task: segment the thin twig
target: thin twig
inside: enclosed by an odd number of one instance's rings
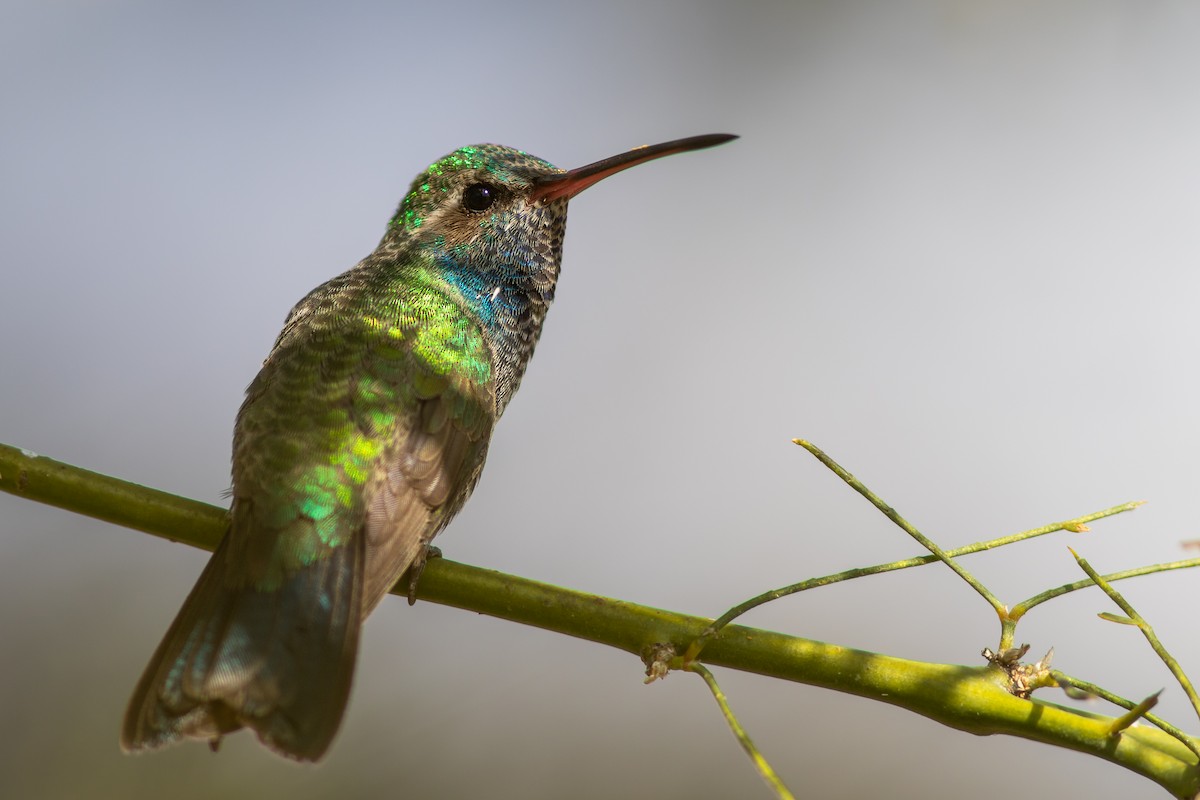
[[[931,564],[940,562],[936,555],[923,555],[902,560],[847,570],[829,575],[810,579],[766,592],[734,606],[714,621],[689,647],[684,660],[693,661],[709,641],[734,620],[757,607],[789,595],[857,578]],[[1146,501],[1132,501],[1061,522],[1052,523],[1028,530],[967,545],[947,551],[946,555],[954,558],[994,549],[1063,530],[1076,532],[1088,530],[1087,523],[1133,510],[1142,505]],[[1089,580],[1082,585],[1093,585]]]
[[[712,693],[724,716],[728,725],[740,744],[770,788],[783,800],[794,800],[794,796],[758,749],[748,734],[740,724],[728,703],[714,676],[699,662],[688,663],[684,668],[701,676]]]
[[[814,444],[802,439],[795,439],[794,442],[804,448],[851,487],[870,502],[882,513],[956,573],[989,603],[1002,619],[1007,615],[1007,609],[1003,603],[977,579],[961,566],[935,543],[920,532],[860,481]]]
[[[1096,585],[1090,578],[1073,582],[1041,593],[1013,606],[1010,612],[1010,618],[1017,620],[1033,608],[1047,601],[1066,594]],[[1136,577],[1179,569],[1200,567],[1200,558],[1156,564],[1112,573],[1102,576],[1104,580],[1110,583]]]
[[[1165,648],[1150,625],[1115,588],[1092,568],[1088,562],[1071,549],[1072,554],[1079,565],[1089,576],[1122,610],[1136,625],[1147,640],[1154,651],[1166,665],[1183,689],[1198,716],[1200,716],[1200,700],[1192,683],[1176,660]]]

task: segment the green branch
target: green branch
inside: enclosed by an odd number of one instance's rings
[[[211,551],[215,548],[224,532],[226,510],[62,463],[19,448],[0,444],[0,490],[77,513]]]
[[[732,624],[710,641],[704,651],[704,662],[866,697],[902,707],[956,729],[976,734],[1007,734],[1083,752],[1120,765],[1154,781],[1179,798],[1195,796],[1200,789],[1196,758],[1182,743],[1155,729],[1137,725],[1113,737],[1115,719],[1012,696],[1003,671],[988,666],[970,667],[910,661]],[[438,558],[427,565],[417,597],[605,644],[641,656],[657,644],[670,642],[680,651],[710,625],[710,620],[570,590]],[[0,490],[206,549],[212,549],[225,529],[225,510],[86,471],[0,444]]]

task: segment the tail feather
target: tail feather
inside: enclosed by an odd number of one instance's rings
[[[160,644],[133,693],[122,728],[121,747],[128,753],[171,745],[186,737],[218,741],[223,735],[245,727],[253,729],[264,744],[282,755],[306,761],[319,759],[335,736],[347,701],[356,657],[362,612],[363,538],[361,533],[320,560],[287,576],[281,587],[266,592],[240,584],[230,558],[229,535],[222,541]]]

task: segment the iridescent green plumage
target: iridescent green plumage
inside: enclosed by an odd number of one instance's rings
[[[234,432],[231,526],[135,688],[121,735],[126,751],[158,747],[187,736],[214,740],[243,726],[253,728],[263,742],[284,755],[310,761],[323,755],[337,729],[349,692],[361,622],[408,568],[422,564],[427,545],[463,505],[481,474],[493,426],[520,382],[554,295],[569,197],[609,173],[660,155],[718,143],[723,137],[698,137],[623,156],[567,173],[524,153],[490,144],[463,148],[436,162],[413,183],[376,251],[356,267],[314,290],[294,308],[261,371],[249,387]]]

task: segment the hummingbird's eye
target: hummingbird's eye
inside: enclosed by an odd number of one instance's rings
[[[464,191],[462,200],[464,208],[469,212],[474,213],[483,212],[493,205],[499,196],[499,190],[490,184],[482,183],[469,185]]]

